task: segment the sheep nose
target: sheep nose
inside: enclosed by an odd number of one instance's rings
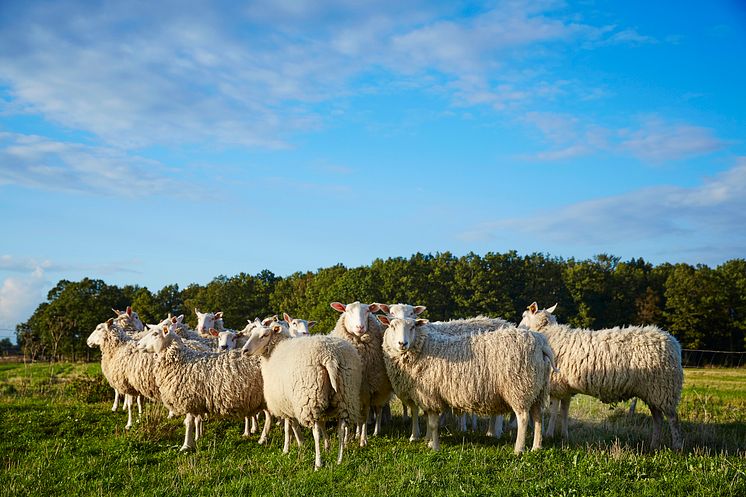
[[[222,345],[221,347],[220,345],[220,350],[227,350],[227,346],[226,345]]]
[[[408,342],[406,341],[402,342],[399,342],[399,345],[401,349],[406,349],[408,345]]]

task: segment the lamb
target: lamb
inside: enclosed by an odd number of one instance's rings
[[[515,411],[518,421],[518,430],[514,450],[518,454],[524,450],[529,413],[534,417],[533,451],[542,447],[541,410],[549,395],[549,376],[553,366],[553,354],[545,338],[540,334],[516,328],[504,328],[499,331],[466,336],[448,336],[434,331],[427,320],[377,317],[386,326],[383,345],[385,364],[395,392],[419,405],[428,415],[428,425],[432,437],[429,445],[435,450],[439,450],[439,413],[450,407],[463,411],[486,415]]]
[[[186,415],[185,423],[186,431],[182,451],[195,448],[195,418],[209,414],[220,417],[232,417],[241,418],[254,415],[264,407],[263,384],[259,363],[256,358],[244,357],[240,351],[231,351],[221,354],[196,351],[185,346],[182,339],[166,325],[155,336],[150,338],[148,350],[158,355],[155,365],[155,376],[161,400],[166,407],[176,415]],[[269,428],[265,423],[265,430]]]
[[[387,375],[382,351],[383,329],[372,313],[376,312],[379,307],[375,304],[366,305],[356,301],[347,305],[336,302],[329,304],[333,309],[341,313],[335,327],[329,334],[347,341],[354,345],[361,358],[363,366],[363,381],[360,391],[361,396],[360,401],[362,423],[359,427],[361,448],[367,444],[367,416],[371,407],[375,409],[375,425],[373,435],[379,435],[381,427],[381,416],[383,408],[390,400],[393,392],[390,381]]]
[[[299,425],[312,427],[315,447],[315,470],[322,466],[320,451],[320,437],[324,437],[327,446],[324,424],[327,419],[338,419],[339,449],[337,463],[341,463],[348,423],[358,423],[361,411],[359,405],[362,376],[362,362],[354,346],[348,342],[339,338],[325,335],[307,336],[291,339],[277,331],[256,328],[243,349],[243,353],[261,357],[261,373],[264,379],[264,395],[267,407],[272,414],[290,420],[285,426],[285,441],[283,452],[288,453],[290,437],[289,432],[291,424],[298,440]]]
[[[562,437],[568,439],[568,416],[570,401],[575,394],[580,393],[593,396],[604,402],[615,402],[637,397],[641,399],[649,406],[653,419],[651,447],[656,450],[660,444],[660,433],[664,414],[668,420],[671,430],[673,450],[680,450],[683,446],[677,411],[683,383],[683,372],[681,364],[681,349],[677,340],[667,332],[653,325],[621,327],[598,330],[576,329],[567,325],[557,324],[552,312],[554,307],[539,311],[535,302],[524,312],[520,326],[537,331],[545,335],[556,355],[556,363],[560,372],[552,377],[550,394],[555,405],[557,400],[561,403],[562,419]],[[551,414],[547,430],[549,435],[554,434],[556,409]]]
[[[442,322],[429,322],[431,329],[440,333],[453,336],[473,334],[512,326],[510,323],[500,318],[492,318],[480,315],[474,318],[459,319]],[[426,310],[426,306],[397,303],[389,305],[383,304],[377,304],[379,309],[390,318],[415,319]],[[409,406],[412,411],[412,433],[410,437],[410,441],[418,440],[420,435],[418,417],[418,406],[401,398],[403,407],[405,417]],[[502,436],[503,416],[499,415],[490,418],[486,435],[498,438]],[[461,431],[466,431],[466,414],[462,413],[459,420]],[[475,430],[476,418],[472,415],[472,425]],[[429,439],[429,429],[425,437]]]

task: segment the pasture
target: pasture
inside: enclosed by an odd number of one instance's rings
[[[372,437],[364,450],[351,443],[341,466],[334,465],[335,449],[324,455],[327,466],[314,473],[312,438],[308,432],[303,450],[292,447],[289,456],[281,454],[282,432],[273,426],[268,447],[258,446],[256,435],[243,440],[241,421],[209,420],[194,452],[178,453],[184,435],[181,420],[167,418],[162,406],[149,403],[131,431],[124,431],[125,413],[110,411],[113,395],[96,364],[36,364],[0,363],[0,495],[315,495],[415,496],[498,495],[680,495],[685,496],[746,495],[746,369],[686,369],[682,403],[679,410],[685,442],[683,454],[665,449],[654,454],[647,449],[652,419],[643,403],[639,403],[636,415],[627,414],[628,403],[609,406],[587,396],[576,396],[571,405],[570,441],[545,440],[544,450],[515,457],[512,452],[515,432],[509,429],[498,441],[479,434],[458,432],[453,421],[441,430],[441,452],[434,453],[422,442],[407,441],[409,424],[401,419],[399,404],[393,404],[394,418],[380,437]],[[662,437],[665,445],[671,442],[667,429]]]

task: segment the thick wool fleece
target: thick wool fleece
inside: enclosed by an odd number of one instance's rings
[[[315,335],[282,340],[263,355],[261,364],[264,380],[264,393],[268,410],[275,416],[295,419],[303,426],[312,427],[316,421],[336,419],[350,423],[357,423],[360,415],[359,394],[361,381],[362,367],[359,355],[351,344],[338,338],[320,335]]]
[[[394,345],[385,340],[383,347],[386,367],[395,392],[401,398],[411,399],[425,411],[439,413],[450,407],[463,411],[486,415],[506,413],[512,411],[529,412],[532,406],[544,404],[548,398],[548,379],[552,364],[552,352],[542,337],[535,333],[514,328],[505,328],[497,332],[466,336],[449,336],[433,331],[428,325],[418,326],[415,342],[408,351],[402,352]]]
[[[195,416],[207,414],[223,417],[242,418],[253,415],[260,411],[264,405],[262,377],[258,358],[242,355],[240,351],[231,351],[218,354],[210,352],[200,352],[185,346],[179,339],[175,339],[156,360],[155,377],[163,404],[176,415],[191,414]]]
[[[344,313],[339,318],[334,328],[328,336],[338,337],[352,344],[358,352],[362,361],[362,380],[360,405],[362,410],[363,419],[367,418],[368,407],[376,408],[384,406],[390,399],[392,395],[392,388],[384,362],[382,347],[383,337],[383,327],[373,314],[369,314],[367,325],[368,329],[366,334],[359,336],[347,330],[344,324]]]
[[[566,325],[547,325],[539,331],[547,337],[555,355],[555,360],[559,373],[552,375],[551,396],[558,399],[568,398],[577,393],[591,395],[605,402],[612,402],[638,397],[652,407],[660,409],[666,416],[675,415],[680,400],[683,381],[680,345],[674,337],[655,326],[635,326],[598,330],[574,329]]]
[[[432,329],[440,333],[453,336],[480,333],[491,331],[503,328],[514,327],[515,325],[500,318],[492,318],[480,315],[472,318],[458,319],[443,321],[430,322]]]

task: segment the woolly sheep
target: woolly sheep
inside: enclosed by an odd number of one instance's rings
[[[264,381],[264,395],[267,407],[272,414],[290,420],[286,425],[284,452],[289,448],[289,428],[292,424],[297,439],[299,425],[313,428],[315,450],[315,470],[322,466],[320,451],[320,439],[323,435],[327,446],[324,424],[327,419],[338,419],[339,449],[337,463],[341,463],[348,423],[358,423],[360,414],[359,400],[362,377],[362,365],[360,357],[352,344],[336,337],[321,335],[300,337],[295,339],[289,339],[281,333],[264,328],[255,329],[243,349],[244,353],[261,357],[261,368]]]
[[[562,437],[568,438],[568,416],[570,401],[575,394],[580,393],[593,396],[604,402],[615,402],[637,397],[641,399],[649,406],[653,419],[651,448],[659,448],[661,427],[664,414],[668,420],[671,430],[673,449],[679,450],[683,447],[677,411],[683,383],[683,372],[681,364],[681,349],[677,340],[667,332],[651,325],[596,330],[578,329],[565,325],[552,323],[554,307],[539,311],[535,302],[524,313],[520,325],[539,332],[545,335],[555,353],[558,372],[551,377],[551,396],[554,403],[559,399],[561,406]],[[549,435],[554,434],[556,409],[551,414],[547,430]]]
[[[310,329],[316,325],[316,321],[310,321],[302,319],[295,318],[291,318],[287,313],[283,313],[284,320],[288,325],[288,331],[293,338],[300,336],[310,335]]]
[[[500,318],[492,318],[481,315],[473,318],[444,321],[429,322],[430,329],[450,336],[474,334],[506,327],[513,325]],[[390,318],[415,319],[426,310],[426,306],[399,303],[390,305],[384,304],[377,304],[379,309]],[[400,399],[403,405],[404,415],[406,416],[408,406],[412,411],[412,430],[410,441],[418,440],[420,435],[418,417],[418,407],[411,402]],[[486,435],[498,438],[502,436],[503,418],[502,414],[490,418]],[[459,424],[461,431],[466,431],[466,413],[460,415]],[[472,416],[472,426],[475,431],[476,417]],[[426,436],[429,440],[429,428]]]
[[[354,345],[361,358],[363,366],[363,382],[360,389],[361,423],[359,427],[361,447],[367,445],[367,416],[371,407],[375,409],[375,419],[374,436],[380,434],[382,409],[390,400],[393,392],[385,367],[382,348],[383,330],[373,313],[378,310],[378,306],[374,304],[367,305],[356,301],[346,305],[335,301],[329,305],[341,314],[334,328],[328,335],[343,339]]]
[[[428,414],[428,424],[432,438],[429,445],[435,450],[439,450],[439,413],[450,407],[463,411],[489,415],[514,411],[518,420],[518,431],[514,449],[518,454],[524,450],[529,412],[534,418],[533,450],[541,448],[541,409],[548,397],[550,372],[553,366],[553,356],[545,338],[540,334],[516,328],[506,328],[496,332],[464,336],[448,336],[434,331],[426,320],[379,317],[380,321],[387,325],[384,336],[383,348],[386,367],[396,394],[412,400]]]
[[[182,451],[193,448],[195,439],[195,418],[209,414],[220,417],[230,417],[241,418],[254,415],[264,407],[263,385],[259,362],[256,358],[244,357],[240,351],[232,351],[220,354],[196,351],[185,346],[182,339],[166,326],[149,341],[152,352],[156,354],[155,373],[161,400],[166,407],[176,415],[185,415],[186,432]]]

